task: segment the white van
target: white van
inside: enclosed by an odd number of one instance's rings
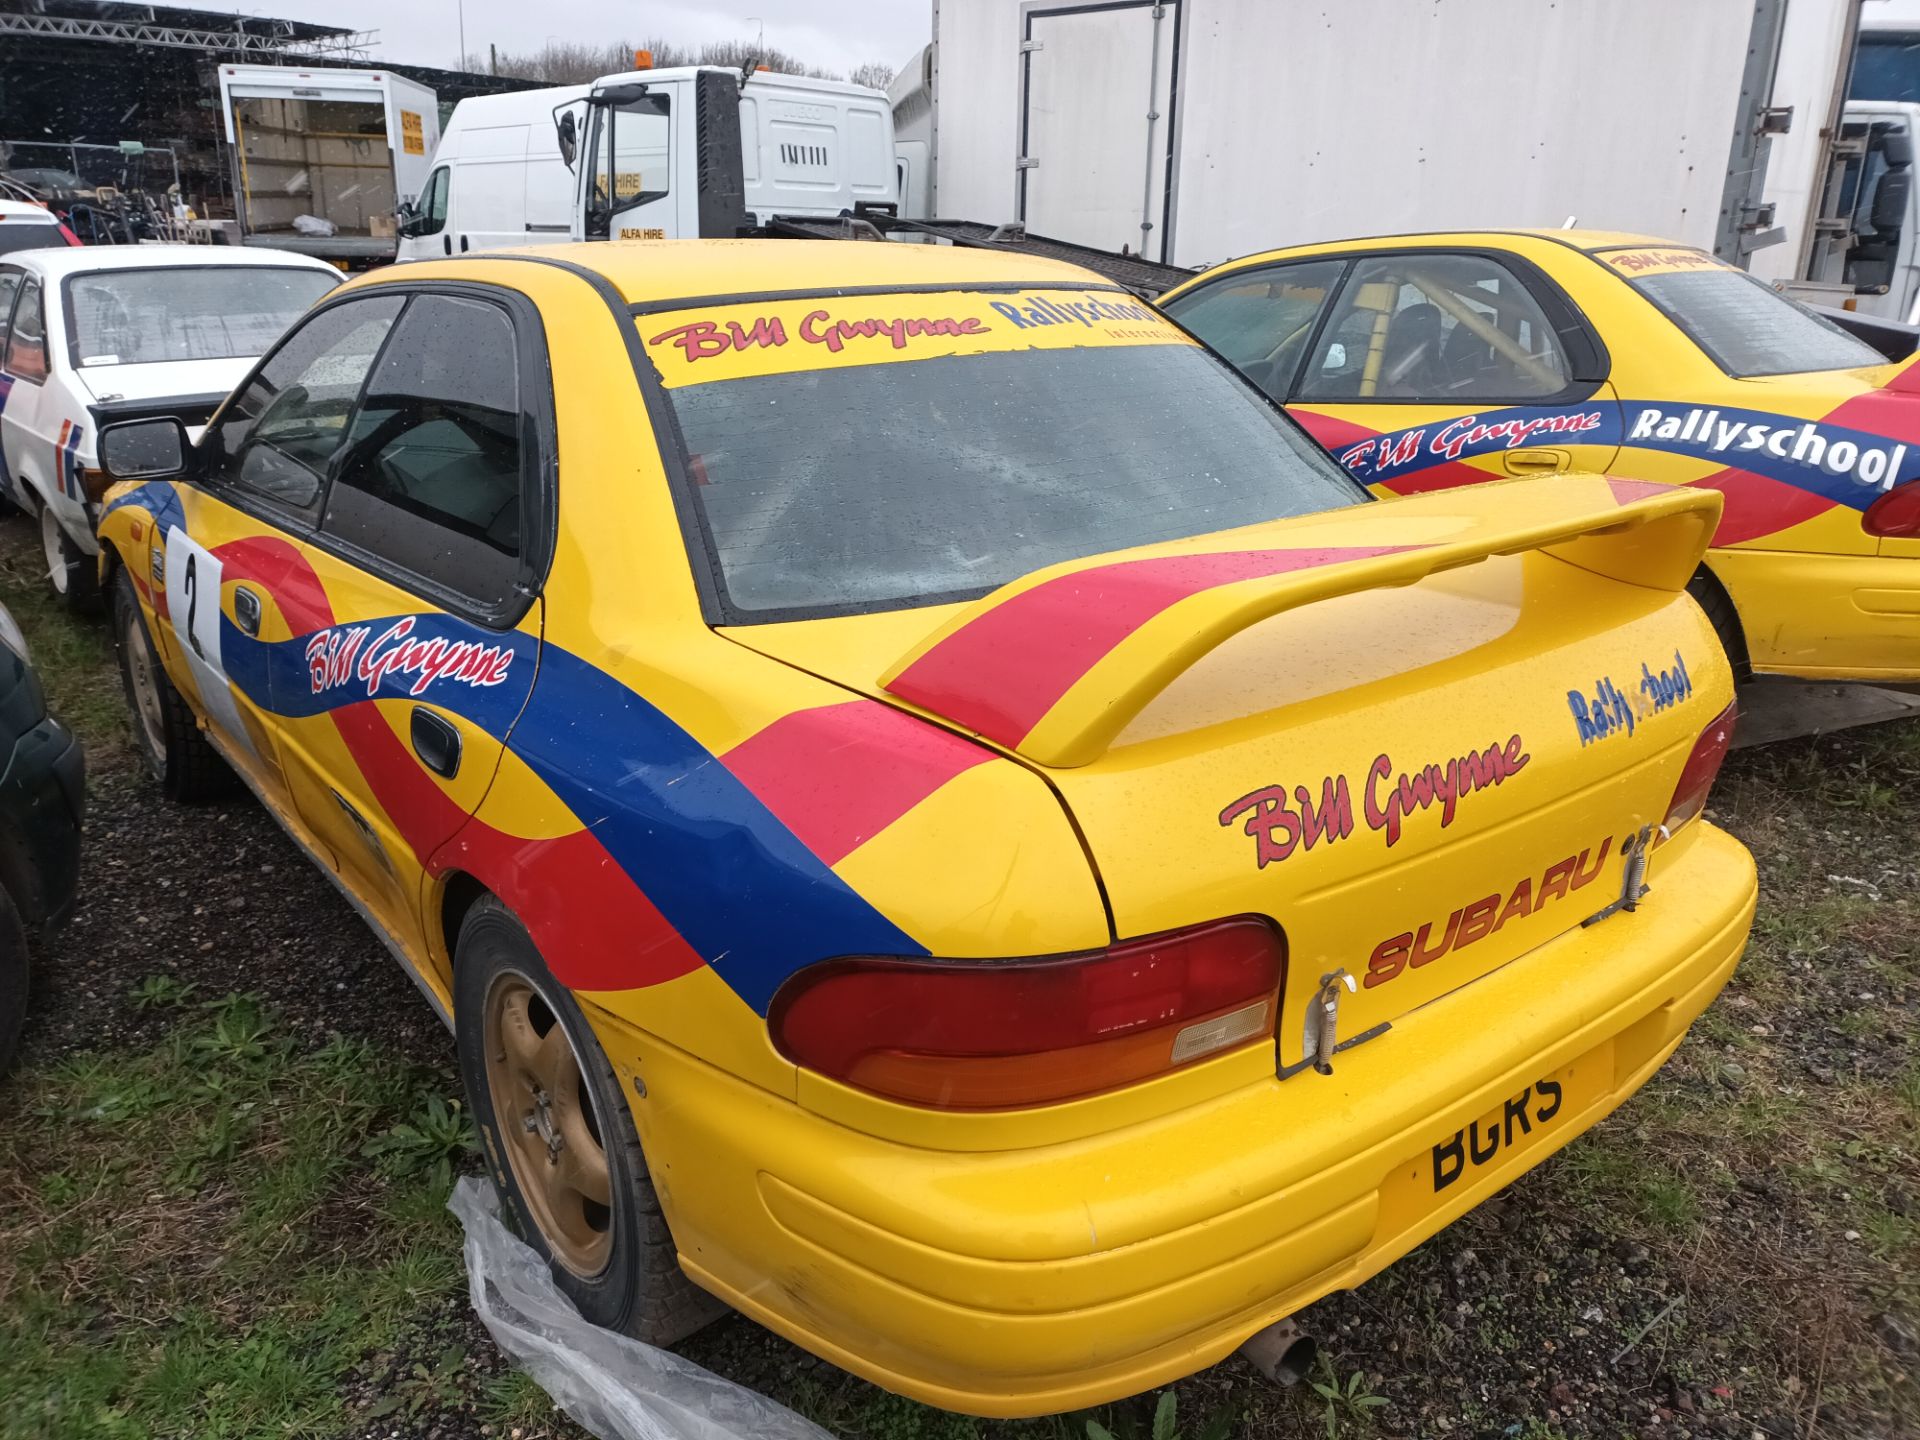
[[[898,203],[891,108],[882,92],[841,82],[759,72],[742,79],[734,70],[695,66],[605,75],[590,84],[463,99],[452,112],[419,202],[401,223],[399,259],[432,258],[490,248],[596,238],[641,239],[727,236],[777,215],[836,216],[862,203]]]

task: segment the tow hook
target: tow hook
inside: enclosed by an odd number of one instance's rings
[[[1635,834],[1628,837],[1622,847],[1626,862],[1619,896],[1607,906],[1582,922],[1583,927],[1591,926],[1621,911],[1632,912],[1637,910],[1639,902],[1651,889],[1645,882],[1651,851],[1656,842],[1670,838],[1670,830],[1663,824],[1657,827],[1650,825],[1644,826]]]
[[[1320,986],[1311,1004],[1308,1015],[1309,1039],[1307,1050],[1316,1073],[1327,1075],[1332,1073],[1331,1058],[1337,1047],[1338,1009],[1342,983],[1349,994],[1357,991],[1355,978],[1343,968],[1321,976]]]

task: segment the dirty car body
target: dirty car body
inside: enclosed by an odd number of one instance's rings
[[[1593,472],[1714,489],[1725,495],[1725,509],[1697,589],[1736,658],[1759,673],[1828,679],[1920,680],[1920,376],[1911,361],[1894,364],[1853,336],[1705,252],[1632,235],[1565,231],[1407,235],[1294,247],[1230,261],[1169,293],[1160,303],[1279,401],[1353,474],[1382,494],[1413,494],[1510,476]]]
[[[212,422],[191,473],[117,489],[100,528],[168,675],[217,746],[384,935],[434,1005],[466,1035],[474,915],[507,916],[582,1016],[526,1041],[550,1059],[618,1077],[590,1127],[550,1088],[484,1129],[495,1180],[525,1189],[637,1134],[683,1276],[820,1355],[919,1400],[980,1414],[1042,1414],[1135,1392],[1207,1365],[1319,1294],[1359,1283],[1604,1116],[1657,1068],[1733,970],[1752,915],[1751,859],[1700,813],[1730,725],[1731,673],[1686,585],[1719,513],[1711,493],[1582,477],[1375,502],[1225,366],[1133,298],[1072,267],[993,253],[797,242],[672,242],[429,262],[352,283],[306,318]],[[523,1210],[591,1306],[594,1207],[547,1223]],[[1607,723],[1575,724],[1566,693],[1589,693]],[[517,1011],[482,1059],[513,1056]]]

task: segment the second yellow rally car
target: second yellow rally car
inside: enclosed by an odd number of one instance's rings
[[[1213,269],[1163,296],[1162,306],[1278,400],[1354,475],[1383,494],[1412,494],[1505,476],[1591,471],[1720,490],[1726,507],[1695,591],[1741,670],[1815,678],[1920,681],[1920,375],[1707,253],[1627,235],[1564,231],[1410,235],[1301,246],[1250,256]]]
[[[1207,1365],[1320,1294],[1359,1283],[1609,1113],[1659,1066],[1734,969],[1755,904],[1751,857],[1701,815],[1731,732],[1731,669],[1686,587],[1720,512],[1714,493],[1586,477],[1376,501],[1229,368],[1148,307],[1084,271],[1017,255],[773,240],[575,247],[401,266],[345,285],[293,328],[188,450],[168,420],[107,428],[102,455],[121,480],[101,523],[128,690],[153,772],[182,799],[215,784],[223,756],[355,902],[450,1023],[492,1175],[587,1317],[665,1343],[727,1303],[862,1376],[939,1406],[1003,1416],[1057,1411],[1135,1392]],[[1568,715],[1567,691],[1588,695],[1603,736]]]

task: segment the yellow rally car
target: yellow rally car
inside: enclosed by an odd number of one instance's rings
[[[772,240],[580,247],[400,266],[346,285],[295,326],[187,451],[169,420],[104,431],[117,488],[101,523],[136,729],[158,777],[183,799],[206,789],[223,755],[363,911],[452,1026],[492,1174],[588,1317],[664,1343],[725,1302],[849,1369],[932,1404],[1005,1416],[1054,1411],[1137,1391],[1208,1364],[1315,1296],[1360,1282],[1605,1115],[1656,1069],[1735,967],[1755,903],[1751,857],[1700,815],[1731,731],[1731,671],[1686,586],[1719,513],[1718,495],[1600,478],[1494,486],[1378,504],[1237,376],[1151,309],[1083,271],[1017,255]],[[1589,744],[1566,711],[1576,687],[1620,726]]]
[[[1818,678],[1920,681],[1920,483],[1920,376],[1711,255],[1638,237],[1586,232],[1422,234],[1296,247],[1244,258],[1208,271],[1164,296],[1161,305],[1285,406],[1350,472],[1381,493],[1412,494],[1505,476],[1590,471],[1716,489],[1725,495],[1724,515],[1695,592],[1742,670]]]

